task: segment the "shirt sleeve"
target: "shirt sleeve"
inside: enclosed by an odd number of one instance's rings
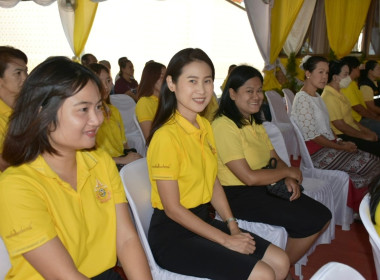
[[[370,86],[364,85],[360,87],[360,91],[361,90],[363,94],[363,98],[365,102],[370,101],[374,100],[373,99],[373,90]]]
[[[232,122],[228,122],[222,119],[213,122],[213,128],[216,146],[218,152],[218,156],[222,163],[225,164],[233,160],[244,159],[245,157],[244,152],[242,148],[242,143],[241,134],[236,124]]]
[[[11,257],[16,256],[35,249],[57,236],[54,224],[43,196],[38,190],[38,188],[32,186],[35,182],[14,178],[12,180],[6,179],[1,181],[0,196],[0,210],[1,216],[0,233]]]
[[[154,136],[149,146],[148,153],[148,164],[150,165],[151,173],[151,180],[178,180],[179,168],[180,149],[178,143],[173,140],[175,136],[171,136],[167,131],[156,131]]]
[[[144,97],[143,97],[137,102],[135,110],[137,118],[140,123],[146,121],[153,121],[155,114],[155,112],[153,104],[150,103],[148,98]]]

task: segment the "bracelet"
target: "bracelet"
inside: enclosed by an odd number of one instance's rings
[[[235,221],[238,225],[237,219],[235,217],[231,217],[227,219],[226,218],[225,223],[228,225],[230,222]]]
[[[338,142],[342,142],[344,140],[341,138],[336,138],[337,143]]]

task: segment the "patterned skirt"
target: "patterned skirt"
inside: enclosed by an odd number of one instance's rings
[[[311,155],[311,157],[314,167],[321,169],[335,170],[339,170],[344,171],[349,175],[356,189],[360,188],[367,187],[372,180],[380,173],[380,158],[370,153],[359,150],[355,153],[351,153],[344,151],[334,149],[330,148],[322,148],[316,152]]]

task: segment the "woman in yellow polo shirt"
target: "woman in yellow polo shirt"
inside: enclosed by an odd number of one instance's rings
[[[163,64],[153,61],[149,61],[145,66],[143,70],[140,82],[137,93],[138,95],[138,101],[136,105],[135,111],[137,119],[139,123],[145,139],[149,136],[153,120],[157,110],[158,104],[158,100],[162,83],[166,68]]]
[[[272,145],[264,128],[260,117],[263,94],[262,88],[263,78],[260,72],[251,66],[242,65],[235,68],[230,74],[222,95],[219,109],[212,124],[218,155],[218,177],[225,190],[231,209],[237,218],[249,221],[265,223],[284,227],[288,234],[286,249],[291,264],[295,264],[308,250],[321,233],[326,229],[332,216],[328,208],[309,197],[301,193],[299,185],[302,181],[302,172],[297,168],[288,166],[280,160]],[[284,199],[268,194],[265,186],[276,182],[284,178],[286,187],[292,194],[289,200]],[[272,157],[276,159],[278,163],[276,169],[263,169]]]
[[[363,94],[364,100],[369,110],[376,114],[380,115],[380,88],[378,82],[380,78],[380,65],[377,61],[373,60],[368,60],[365,65],[365,68],[360,71],[360,76],[358,82],[360,89]]]
[[[109,69],[104,65],[97,63],[93,63],[88,66],[99,78],[101,80],[103,87],[103,92],[102,92],[104,103],[104,108],[103,112],[104,116],[104,121],[97,133],[96,138],[97,147],[104,149],[113,159],[117,165],[120,170],[124,165],[141,158],[141,155],[137,153],[135,149],[130,149],[126,139],[122,117],[118,109],[110,103],[110,99],[109,97],[112,87],[112,81]]]
[[[345,141],[350,141],[356,144],[358,149],[380,156],[380,143],[377,134],[373,131],[354,120],[351,113],[351,105],[348,99],[343,94],[340,89],[345,86],[345,80],[350,78],[348,74],[349,70],[347,62],[345,62],[334,60],[329,63],[328,83],[323,90],[321,97],[326,105],[333,131],[337,136]]]
[[[216,176],[217,164],[215,145],[210,123],[199,115],[207,105],[213,95],[214,67],[209,57],[202,50],[189,48],[179,51],[169,62],[161,91],[158,110],[153,123],[147,155],[148,168],[152,187],[151,199],[154,210],[149,230],[148,239],[155,259],[161,267],[181,274],[214,279],[285,279],[289,268],[289,261],[284,251],[258,236],[240,230],[231,212],[223,190]],[[225,222],[212,219],[208,211],[210,202]]]
[[[9,46],[0,46],[0,174],[8,167],[8,163],[2,159],[3,144],[9,120],[11,114],[16,100],[23,84],[23,83],[27,76],[27,64],[28,60],[26,54],[20,50]]]
[[[87,68],[64,57],[55,57],[47,60],[35,68],[26,80],[18,98],[11,119],[5,141],[3,157],[11,164],[0,177],[0,234],[8,250],[12,266],[5,279],[116,279],[123,279],[113,270],[118,258],[122,265],[128,279],[152,279],[147,261],[129,213],[126,198],[119,174],[110,156],[102,150],[94,150],[96,133],[103,120],[101,89],[101,81]]]

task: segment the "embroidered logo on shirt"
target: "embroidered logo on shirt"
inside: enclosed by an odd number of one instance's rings
[[[103,184],[98,180],[96,180],[96,185],[94,189],[96,197],[101,203],[103,203],[109,200],[110,200],[111,196],[110,192],[107,186]]]
[[[163,164],[161,164],[157,163],[159,164],[155,164],[151,167],[154,168],[170,168],[170,166]]]
[[[14,237],[24,232],[31,230],[32,228],[31,224],[28,226],[21,226],[21,228],[17,230],[16,229],[12,229],[9,235],[6,236],[6,238],[9,238]]]

